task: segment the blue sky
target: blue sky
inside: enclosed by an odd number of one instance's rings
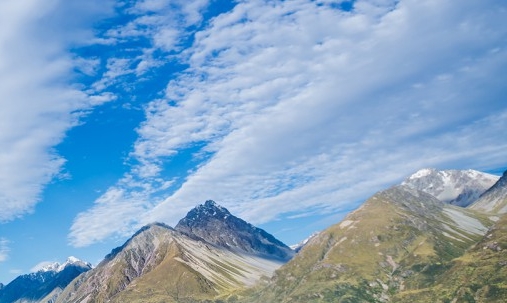
[[[20,274],[30,272],[41,262],[65,260],[70,254],[95,264],[113,248],[123,243],[137,228],[157,220],[173,225],[191,208],[211,198],[229,209],[232,213],[269,231],[290,245],[337,221],[375,192],[397,183],[420,168],[475,169],[499,174],[507,167],[507,99],[507,4],[498,0],[360,0],[356,1],[306,0],[279,1],[173,0],[14,0],[0,2],[0,180],[0,282],[6,283]]]

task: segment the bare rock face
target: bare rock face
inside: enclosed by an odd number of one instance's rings
[[[487,190],[492,187],[500,177],[493,175],[473,170],[445,170],[441,171],[434,169],[422,169],[412,175],[403,181],[402,185],[409,186],[432,195],[443,202],[454,205],[465,207],[471,204],[476,200]]]
[[[213,201],[209,200],[203,204],[191,210],[186,217],[180,220],[175,229],[189,236],[204,239],[209,243],[234,250],[238,250],[256,255],[260,255],[287,261],[294,256],[294,251],[265,231],[250,224],[241,219],[234,216],[225,208],[218,205]]]
[[[507,213],[507,170],[502,176],[492,187],[482,194],[478,200],[471,205],[470,204],[470,209],[493,213],[494,214],[503,214]]]

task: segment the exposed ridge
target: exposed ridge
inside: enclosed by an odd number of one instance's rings
[[[93,270],[79,277],[68,286],[57,299],[58,303],[76,303],[90,300],[94,302],[136,302],[140,298],[148,297],[158,302],[187,302],[202,301],[236,289],[251,286],[264,276],[269,276],[284,263],[286,259],[292,256],[292,250],[269,234],[234,216],[225,208],[209,200],[190,211],[174,229],[163,223],[152,223],[141,228],[121,246],[115,249]],[[153,286],[162,284],[166,285],[162,288]]]
[[[278,259],[283,260],[288,260],[293,257],[294,252],[286,245],[267,232],[250,224],[243,220],[233,215],[225,208],[216,204],[213,200],[209,200],[189,211],[187,215],[176,225],[175,229],[191,237],[202,239],[211,244],[231,249]]]
[[[490,188],[480,196],[481,197],[470,206],[470,210],[471,209],[488,212],[495,214],[502,214],[507,213],[507,171],[505,171],[500,179]]]
[[[114,248],[110,253],[106,255],[104,259],[101,263],[107,260],[109,260],[113,258],[129,244],[133,239],[137,237],[144,232],[154,227],[159,227],[174,231],[174,229],[170,226],[164,223],[160,222],[153,222],[142,227],[137,231],[121,246]]]

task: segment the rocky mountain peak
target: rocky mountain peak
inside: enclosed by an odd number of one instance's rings
[[[174,229],[162,223],[155,223],[144,226],[121,246],[115,249],[96,267],[86,274],[75,279],[59,296],[56,302],[61,303],[84,302],[81,298],[92,298],[90,302],[141,302],[140,298],[153,298],[161,302],[204,302],[190,299],[196,297],[213,297],[220,293],[243,287],[252,285],[263,276],[269,276],[293,255],[293,251],[269,234],[234,216],[225,208],[210,200],[189,211]],[[162,289],[154,285],[165,285]]]
[[[438,172],[436,169],[432,168],[425,168],[419,170],[410,176],[409,175],[408,180],[414,180],[419,179],[429,176],[431,176],[439,173]]]
[[[219,205],[212,200],[207,200],[205,203],[198,206],[190,211],[184,219],[191,221],[200,221],[212,218],[221,219],[227,219],[228,216],[231,216],[230,212],[225,208]]]
[[[242,220],[231,215],[231,213],[225,208],[219,205],[215,202],[211,200],[207,200],[204,204],[201,204],[190,210],[184,218],[179,221],[175,228],[176,230],[192,235],[198,235],[193,231],[198,232],[200,229],[214,225],[227,225],[226,222],[232,220],[239,223],[238,227],[250,225]],[[207,239],[208,238],[199,236],[201,238]]]
[[[91,264],[87,262],[85,262],[75,257],[71,256],[67,258],[67,260],[63,263],[55,262],[49,263],[37,269],[36,268],[32,274],[33,275],[35,275],[39,273],[44,273],[51,272],[58,273],[62,271],[66,268],[70,266],[80,267],[88,269],[91,269]]]
[[[57,268],[57,272],[63,271],[66,268],[70,266],[79,267],[83,268],[87,270],[91,269],[92,267],[91,263],[85,262],[73,256],[69,256],[66,261]]]
[[[211,244],[227,248],[233,250],[237,250],[257,255],[262,255],[285,260],[290,259],[294,253],[290,248],[265,231],[252,225],[233,215],[225,208],[211,200],[209,200],[189,211],[187,215],[179,221],[175,228],[176,230],[193,238],[202,239]]]

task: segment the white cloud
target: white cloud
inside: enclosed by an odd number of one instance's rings
[[[110,29],[91,40],[101,44],[105,43],[117,46],[115,50],[115,56],[107,59],[105,70],[97,82],[92,85],[93,92],[97,93],[110,88],[124,81],[123,76],[133,75],[141,77],[151,70],[165,64],[164,60],[168,58],[160,59],[153,55],[156,51],[169,52],[178,52],[182,50],[181,40],[188,38],[189,34],[186,28],[199,26],[202,21],[202,13],[208,5],[208,0],[181,1],[155,0],[139,0],[124,5],[122,13],[130,20],[126,24],[122,24]],[[148,41],[139,48],[126,47],[121,43],[128,43],[132,41]]]
[[[8,258],[10,250],[9,246],[9,242],[7,239],[2,237],[1,239],[0,237],[0,263],[6,261]]]
[[[162,28],[154,37],[154,44],[158,47],[166,51],[170,51],[176,49],[179,41],[179,36],[180,34],[178,30],[170,28]]]
[[[168,84],[166,98],[153,101],[147,109],[147,120],[138,130],[140,136],[131,155],[142,164],[132,170],[154,172],[150,177],[161,176],[161,172],[151,167],[187,148],[199,144],[211,156],[187,176],[182,186],[160,203],[143,204],[144,210],[130,222],[110,228],[95,239],[100,240],[120,229],[160,220],[173,224],[192,206],[212,197],[252,223],[267,222],[281,216],[310,208],[323,214],[348,209],[374,192],[399,181],[404,176],[424,166],[486,169],[505,165],[507,151],[502,129],[506,127],[506,100],[507,30],[504,25],[507,12],[504,6],[494,1],[483,2],[446,0],[355,1],[355,11],[347,12],[306,0],[284,2],[259,0],[239,3],[233,10],[214,19],[207,29],[197,33],[193,47],[187,50],[189,67],[186,73]],[[86,213],[105,224],[107,209],[129,209],[131,201],[127,198],[119,203],[98,203]],[[72,238],[91,238],[73,229]],[[126,183],[122,190],[139,192]],[[86,222],[78,217],[75,226]],[[146,195],[147,200],[158,190]],[[142,170],[144,163],[151,169]]]
[[[157,169],[154,165],[141,167],[146,171],[135,171],[136,176],[128,174],[113,187],[109,188],[100,198],[95,201],[95,207],[86,212],[80,213],[73,223],[69,237],[70,244],[76,247],[83,247],[102,240],[113,235],[117,235],[121,237],[128,237],[143,224],[136,219],[160,201],[150,197],[155,193],[166,190],[174,182],[171,180],[166,180],[159,178],[152,178],[157,174],[149,169]]]
[[[110,189],[96,201],[96,205],[92,210],[80,214],[76,219],[71,230],[70,243],[77,247],[82,247],[99,241],[116,233],[123,236],[129,235],[132,231],[132,224],[136,225],[135,220],[129,220],[129,218],[135,218],[146,210],[145,203],[145,199],[147,195],[138,196],[127,193],[122,189],[114,187]]]
[[[57,1],[33,1],[4,2],[0,3],[0,74],[2,78],[0,85],[0,144],[1,148],[0,157],[0,222],[8,221],[31,211],[40,198],[41,191],[48,182],[58,174],[65,160],[52,149],[63,139],[66,131],[77,123],[83,111],[103,102],[91,97],[72,87],[68,80],[72,77],[72,70],[76,62],[67,50],[72,45],[76,45],[89,36],[89,32],[78,30],[95,12],[97,1],[91,1],[86,4],[64,4]],[[80,16],[72,19],[62,11],[69,11],[71,7],[80,8]],[[76,30],[73,36],[65,36],[58,26]],[[107,2],[103,2],[103,8],[107,11]]]

